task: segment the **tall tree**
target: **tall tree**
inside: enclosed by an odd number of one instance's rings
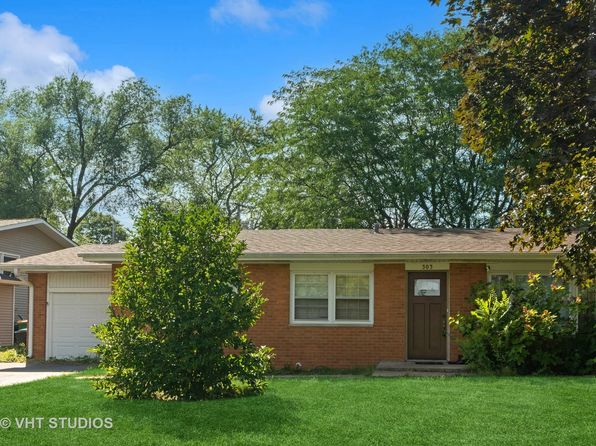
[[[8,112],[9,108],[9,102],[4,89],[4,82],[0,80],[0,197],[0,218],[15,218],[42,217],[51,219],[52,200],[49,186],[46,180],[46,163],[42,157],[27,153],[25,129],[11,120]]]
[[[187,121],[190,131],[186,140],[163,159],[155,185],[162,201],[172,197],[178,201],[204,204],[211,203],[219,207],[230,219],[243,221],[245,225],[252,226],[254,209],[252,196],[258,191],[258,174],[253,164],[260,158],[260,151],[266,138],[261,118],[253,112],[250,119],[226,115],[223,111],[202,107],[196,107]]]
[[[33,90],[18,90],[10,96],[12,125],[23,130],[17,137],[25,139],[25,156],[44,160],[47,164],[46,174],[53,193],[55,208],[64,221],[68,238],[73,238],[77,228],[91,212],[100,205],[108,210],[121,205],[125,195],[136,193],[166,153],[180,144],[186,132],[186,118],[190,110],[189,99],[181,97],[164,100],[159,97],[157,91],[142,80],[128,80],[109,95],[96,94],[91,83],[73,74],[70,78],[58,77],[46,86]]]
[[[85,219],[77,228],[74,239],[78,244],[93,243],[108,244],[121,242],[127,240],[130,234],[129,230],[122,225],[114,216],[96,211],[91,211]]]
[[[596,150],[594,146],[596,125],[594,82],[596,51],[596,3],[588,0],[529,0],[524,2],[509,0],[447,0],[447,22],[459,24],[465,16],[468,43],[454,55],[454,61],[463,71],[467,90],[458,109],[459,122],[464,126],[464,138],[476,152],[491,156],[500,156],[513,145],[514,149],[510,154],[511,168],[507,176],[507,190],[516,202],[505,224],[521,227],[524,232],[513,242],[522,248],[537,247],[542,250],[563,249],[557,263],[559,274],[588,284],[596,280]]]
[[[502,192],[502,165],[492,165],[460,143],[460,128],[454,121],[453,112],[465,89],[460,74],[456,69],[443,69],[445,55],[461,45],[463,36],[459,33],[415,35],[407,32],[389,36],[386,42],[330,68],[320,69],[308,68],[288,75],[286,84],[274,97],[286,105],[275,127],[279,136],[275,154],[269,162],[271,184],[263,202],[263,226],[279,227],[289,225],[347,227],[356,227],[378,222],[387,227],[404,228],[425,226],[476,227],[494,224],[507,207],[510,199]]]

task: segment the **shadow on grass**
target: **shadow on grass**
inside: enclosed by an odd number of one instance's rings
[[[134,426],[134,431],[139,433],[143,432],[153,438],[160,438],[165,441],[175,439],[181,441],[200,440],[207,443],[219,441],[226,438],[244,438],[267,437],[298,424],[296,413],[297,408],[293,402],[275,395],[272,390],[268,390],[264,395],[205,401],[185,402],[141,400],[112,400],[104,396],[98,408],[113,420],[115,430],[130,429]]]

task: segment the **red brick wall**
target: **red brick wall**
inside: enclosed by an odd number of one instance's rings
[[[32,283],[34,288],[33,307],[33,318],[32,327],[33,325],[32,355],[34,359],[45,360],[46,336],[46,322],[47,300],[47,273],[28,273],[28,280]]]
[[[449,310],[450,316],[454,316],[459,312],[465,312],[470,310],[470,302],[469,298],[472,285],[481,282],[486,282],[487,278],[486,264],[482,263],[451,263],[449,275],[449,289],[450,301]],[[457,344],[458,333],[451,332],[450,344],[449,361],[456,361],[460,353]]]
[[[290,270],[288,264],[250,264],[246,266],[252,280],[256,282],[263,282],[263,294],[268,299],[263,308],[264,314],[248,334],[257,345],[263,344],[274,348],[276,354],[275,367],[293,366],[299,361],[305,369],[320,366],[336,368],[350,368],[374,365],[382,360],[406,360],[407,276],[404,264],[376,264],[374,268],[374,327],[300,326],[291,326],[289,322],[290,306]],[[473,284],[487,279],[486,264],[452,263],[450,267],[450,314],[468,310],[470,289]],[[34,321],[33,358],[45,360],[45,347],[47,274],[30,273],[29,279],[34,285]],[[456,360],[459,353],[454,337],[450,341],[449,360]],[[113,272],[120,266],[114,265]]]
[[[289,325],[290,303],[290,272],[288,264],[251,264],[247,266],[251,279],[256,282],[263,282],[263,295],[269,299],[264,306],[264,314],[254,327],[248,332],[251,339],[258,345],[264,344],[274,348],[276,356],[275,367],[282,367],[288,365],[292,367],[299,361],[304,368],[323,366],[337,368],[350,368],[373,365],[382,360],[392,359],[399,360],[405,359],[406,345],[406,304],[405,269],[403,264],[377,264],[374,269],[374,327],[294,326]]]

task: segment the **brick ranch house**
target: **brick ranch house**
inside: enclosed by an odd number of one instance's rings
[[[298,361],[305,368],[318,367],[349,368],[373,365],[383,360],[420,360],[458,361],[459,351],[447,323],[449,316],[468,309],[471,287],[478,282],[511,280],[524,281],[530,272],[548,274],[555,254],[512,251],[509,245],[513,231],[501,232],[490,230],[319,230],[258,230],[241,232],[240,238],[246,241],[247,248],[241,260],[253,281],[263,282],[263,294],[268,300],[264,306],[264,314],[249,334],[256,343],[275,348],[277,367],[294,366]],[[85,245],[23,259],[7,264],[27,274],[32,287],[30,313],[33,326],[29,333],[29,356],[39,360],[83,356],[97,341],[89,330],[89,326],[105,320],[113,273],[123,261],[123,245]]]

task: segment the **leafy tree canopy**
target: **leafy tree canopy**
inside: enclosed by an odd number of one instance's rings
[[[107,244],[125,241],[129,236],[129,230],[122,225],[116,218],[108,214],[93,211],[87,215],[86,219],[78,226],[75,235],[75,240],[78,244],[93,243]]]
[[[2,152],[16,160],[17,186],[25,191],[24,199],[41,190],[36,207],[32,207],[27,213],[42,212],[49,193],[52,211],[60,216],[68,237],[73,238],[75,231],[85,218],[99,206],[109,210],[122,205],[126,196],[134,196],[142,189],[144,182],[154,172],[162,157],[184,139],[186,117],[190,111],[189,99],[182,97],[161,100],[156,90],[138,78],[126,81],[109,95],[96,94],[91,83],[74,74],[68,78],[58,77],[47,85],[33,90],[23,89],[11,93],[8,98],[8,119],[4,120]],[[37,183],[39,177],[45,178],[42,186]]]
[[[387,41],[371,49],[365,49],[350,60],[338,62],[333,67],[320,69],[308,68],[288,74],[285,85],[274,97],[285,104],[281,118],[271,125],[271,131],[275,137],[272,154],[261,162],[261,168],[269,180],[266,194],[261,202],[263,227],[359,227],[378,222],[387,227],[457,227],[470,228],[496,225],[502,213],[508,209],[510,199],[503,193],[503,173],[508,157],[502,156],[489,163],[461,143],[459,127],[454,120],[453,113],[465,88],[459,72],[454,69],[444,70],[444,56],[462,44],[463,34],[457,33],[415,35],[406,31],[389,36]]]
[[[596,123],[594,96],[594,63],[595,57],[594,2],[587,0],[534,0],[524,1],[468,0],[446,0],[448,23],[461,23],[463,17],[468,38],[466,44],[454,54],[453,63],[462,70],[467,90],[458,108],[458,120],[464,127],[463,138],[476,152],[498,158],[513,145],[514,150],[508,154],[512,163],[505,184],[515,203],[505,225],[523,228],[523,233],[514,242],[523,249],[537,247],[544,251],[561,247],[563,251],[557,262],[559,274],[586,284],[593,283],[596,276],[596,151],[594,146]]]
[[[187,125],[189,129],[188,138],[180,145],[166,155],[152,184],[160,201],[175,200],[181,202],[192,202],[202,204],[215,204],[231,219],[241,220],[248,226],[253,226],[254,198],[259,189],[259,176],[254,164],[260,157],[266,136],[262,120],[253,111],[250,119],[227,115],[219,110],[196,106],[188,118]]]

